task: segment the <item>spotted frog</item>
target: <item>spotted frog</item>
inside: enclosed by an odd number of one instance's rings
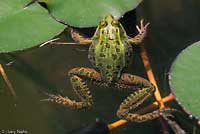
[[[91,44],[89,50],[88,57],[94,68],[80,67],[74,68],[69,71],[68,74],[69,75],[72,87],[79,98],[79,100],[74,100],[70,98],[59,95],[48,94],[49,98],[45,100],[66,106],[76,109],[88,108],[92,107],[93,103],[92,96],[87,84],[88,82],[92,82],[94,84],[101,85],[107,87],[112,87],[116,89],[123,90],[128,89],[134,92],[130,95],[122,102],[117,111],[117,117],[125,119],[129,121],[141,122],[154,119],[160,116],[161,113],[165,112],[169,112],[172,110],[169,108],[159,109],[155,111],[143,114],[137,114],[131,111],[133,110],[145,101],[155,90],[154,86],[147,80],[141,77],[127,73],[123,73],[123,70],[128,64],[131,60],[132,54],[133,52],[132,45],[137,45],[141,43],[145,36],[149,22],[145,26],[142,19],[140,23],[140,27],[136,26],[139,32],[134,38],[128,37],[123,27],[119,21],[115,19],[112,15],[108,15],[103,19],[101,20],[92,38],[85,38],[74,31],[72,31],[72,38],[82,44]]]

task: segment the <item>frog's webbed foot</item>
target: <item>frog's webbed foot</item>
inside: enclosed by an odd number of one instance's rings
[[[92,42],[93,41],[89,38],[86,38],[81,35],[80,36],[80,32],[79,34],[78,32],[73,30],[72,28],[71,30],[71,36],[74,41],[81,44],[91,44]]]
[[[142,42],[145,36],[146,36],[147,30],[148,27],[150,23],[148,23],[144,25],[144,21],[143,18],[140,22],[140,28],[137,24],[136,27],[138,31],[140,33],[133,38],[129,38],[128,41],[132,44],[136,44],[136,45]]]
[[[146,113],[141,113],[143,114],[137,113],[132,113],[129,111],[133,110],[145,101],[150,95],[151,94],[146,91],[149,89],[142,89],[137,91],[133,94],[132,94],[125,99],[121,104],[117,112],[117,116],[126,120],[133,122],[144,122],[150,120],[152,120],[164,115],[167,116],[171,116],[171,112],[174,112],[178,110],[171,108],[168,107],[161,109],[156,110],[152,112]]]
[[[93,103],[92,96],[88,87],[84,80],[97,81],[101,80],[100,79],[100,74],[96,71],[93,69],[89,68],[85,68],[81,67],[82,68],[74,68],[69,71],[70,81],[73,88],[77,96],[79,97],[80,101],[73,100],[67,97],[64,97],[60,95],[58,95],[46,94],[50,97],[48,99],[44,99],[44,101],[48,101],[51,102],[65,106],[76,109],[86,108],[90,108],[91,107]]]
[[[86,108],[90,108],[92,106],[93,102],[91,94],[88,87],[84,81],[79,77],[75,75],[70,78],[70,79],[72,86],[75,92],[78,96],[80,100],[80,101],[73,100],[67,97],[64,97],[60,95],[47,94],[47,96],[50,97],[41,101],[46,101],[54,103],[61,105],[66,106],[70,108],[77,109]]]
[[[54,103],[59,104],[65,106],[67,106],[71,108],[78,109],[85,107],[87,107],[87,104],[83,102],[77,102],[73,100],[71,100],[67,97],[64,97],[60,95],[46,94],[49,98],[41,100],[41,101],[45,101]]]
[[[144,23],[143,25],[144,21],[143,18],[140,22],[140,28],[137,24],[136,26],[137,30],[138,30],[139,34],[146,34],[147,32],[147,28],[150,24],[148,21],[148,23],[144,25]]]
[[[161,109],[148,113],[141,113],[143,114],[137,113],[132,113],[131,110],[133,110],[142,104],[146,99],[150,97],[153,92],[155,91],[154,87],[150,82],[145,79],[141,77],[129,74],[122,74],[120,82],[125,85],[131,86],[136,85],[138,85],[139,89],[126,98],[121,104],[117,112],[117,117],[125,119],[129,121],[139,122],[143,122],[148,120],[152,120],[159,117],[163,114],[169,115],[170,112],[176,111],[178,111],[172,108],[167,108]],[[144,88],[141,88],[142,87]]]
[[[164,115],[168,117],[169,116],[171,116],[171,112],[176,112],[177,110],[172,108],[166,107],[165,108],[156,110],[152,112],[143,114],[136,113],[132,113],[128,112],[132,109],[119,109],[117,113],[118,117],[121,118],[122,118],[131,122],[143,122],[155,119]]]
[[[92,106],[93,102],[91,94],[88,87],[84,81],[83,80],[83,79],[76,75],[72,75],[74,76],[71,76],[70,80],[73,88],[78,97],[79,97],[80,101],[76,101],[71,99],[67,97],[63,97],[60,95],[56,95],[48,94],[49,98],[45,100],[51,102],[65,106],[76,109],[86,108],[90,108]]]

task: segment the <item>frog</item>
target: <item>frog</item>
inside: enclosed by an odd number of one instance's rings
[[[106,87],[111,87],[115,89],[122,90],[129,90],[133,92],[123,100],[118,109],[116,113],[119,118],[127,120],[133,122],[142,122],[155,119],[159,117],[164,113],[169,113],[173,111],[173,109],[166,107],[162,109],[158,109],[147,113],[139,114],[133,111],[138,107],[148,98],[155,92],[155,86],[150,82],[146,79],[142,77],[128,73],[124,73],[124,69],[127,67],[131,60],[133,55],[133,46],[141,44],[145,37],[147,32],[147,28],[150,23],[144,24],[143,18],[140,22],[140,26],[137,25],[136,27],[139,33],[134,37],[129,37],[126,32],[120,21],[116,19],[111,15],[107,15],[100,21],[92,38],[87,38],[81,35],[77,32],[73,30],[71,32],[72,37],[77,43],[90,45],[88,52],[88,58],[94,68],[84,67],[76,67],[69,70],[68,74],[73,90],[80,100],[76,100],[60,95],[48,94],[46,101],[69,107],[73,109],[90,109],[93,104],[93,97],[89,88],[88,83],[92,82],[91,83],[95,85]]]

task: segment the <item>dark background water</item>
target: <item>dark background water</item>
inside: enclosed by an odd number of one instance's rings
[[[88,46],[68,45],[48,45],[40,48],[36,47],[23,51],[0,55],[0,61],[3,65],[13,85],[18,97],[16,101],[9,92],[7,87],[2,78],[0,77],[0,123],[0,129],[9,130],[27,130],[31,134],[53,134],[57,133],[61,134],[68,133],[73,129],[89,122],[94,122],[96,118],[100,118],[109,123],[117,120],[116,111],[121,101],[131,92],[122,92],[111,89],[101,88],[92,85],[91,88],[95,104],[91,110],[71,110],[67,108],[53,104],[39,101],[47,97],[45,93],[61,94],[72,98],[76,97],[71,87],[67,73],[72,67],[92,67],[87,58]],[[162,96],[168,95],[170,91],[167,79],[167,73],[172,62],[178,53],[187,46],[199,40],[200,40],[200,2],[197,0],[184,1],[178,0],[154,0],[148,1],[146,0],[140,4],[136,11],[132,11],[128,13],[120,20],[124,26],[129,36],[134,36],[136,31],[135,27],[136,23],[142,18],[151,23],[149,28],[148,35],[144,42],[148,52],[151,62]],[[161,133],[159,121],[155,120],[142,123],[130,123],[113,131],[112,134],[119,134],[144,133],[153,134]],[[195,128],[198,127],[196,134],[200,132],[199,128],[194,120],[190,119],[186,113],[176,113],[175,119],[180,126],[190,134],[192,134]],[[146,78],[146,74],[139,55],[139,49],[135,47],[135,51],[132,66],[126,71]],[[94,32],[94,28],[89,29],[79,30],[89,36]],[[60,37],[65,41],[72,42],[68,35],[64,33]],[[180,108],[175,101],[168,104],[169,106]],[[8,62],[14,62],[7,67]]]

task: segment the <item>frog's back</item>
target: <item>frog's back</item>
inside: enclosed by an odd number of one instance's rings
[[[89,49],[89,54],[88,56],[90,61],[97,70],[99,70],[102,76],[103,80],[108,81],[115,81],[119,78],[124,67],[126,67],[131,57],[132,51],[132,46],[126,41],[128,40],[111,40],[105,37],[104,39],[100,39],[94,40],[93,41]]]

